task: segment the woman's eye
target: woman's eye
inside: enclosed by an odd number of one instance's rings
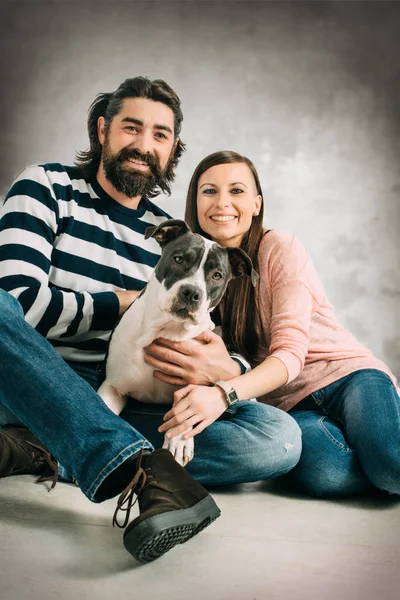
[[[214,280],[218,280],[222,279],[223,276],[222,275],[220,272],[215,272],[212,277],[213,277]]]
[[[203,190],[203,193],[206,194],[211,195],[216,193],[216,191],[214,189],[210,188],[211,189],[207,189]]]
[[[174,256],[174,261],[178,264],[182,264],[183,262],[183,257],[181,256]]]
[[[239,194],[243,193],[243,190],[240,188],[235,188],[231,190],[231,193],[235,194]]]

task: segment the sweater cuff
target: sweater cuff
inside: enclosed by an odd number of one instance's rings
[[[113,292],[99,292],[92,294],[93,302],[93,315],[90,329],[98,331],[108,331],[114,329],[119,319],[119,301],[117,295]]]
[[[274,352],[269,356],[277,358],[282,361],[286,368],[288,373],[288,378],[285,385],[289,383],[297,377],[302,369],[302,365],[300,361],[295,355],[288,351],[284,350],[278,350]]]
[[[231,354],[230,356],[232,360],[233,360],[239,364],[240,369],[241,373],[240,374],[242,375],[247,372],[251,370],[251,366],[245,358],[238,354]]]

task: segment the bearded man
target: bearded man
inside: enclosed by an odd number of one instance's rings
[[[144,239],[144,230],[170,217],[150,200],[161,192],[168,193],[184,145],[179,137],[183,118],[179,96],[163,81],[138,77],[125,80],[113,93],[100,94],[90,107],[88,119],[90,150],[79,153],[74,167],[53,163],[25,168],[11,187],[0,213],[0,477],[16,474],[37,474],[44,478],[54,472],[53,486],[57,478],[76,482],[90,500],[97,503],[120,494],[113,523],[120,509],[127,511],[122,527],[127,525],[135,491],[139,495],[139,515],[125,529],[124,542],[128,551],[142,563],[155,559],[177,544],[184,542],[210,524],[219,514],[218,507],[202,485],[237,483],[265,478],[270,466],[261,458],[263,441],[268,437],[267,418],[263,420],[258,403],[245,402],[199,434],[195,458],[186,470],[178,464],[167,450],[155,449],[158,425],[129,405],[120,417],[110,411],[96,392],[104,378],[104,362],[110,334],[120,318],[146,284],[161,254],[155,238]],[[219,336],[209,333],[196,357],[184,356],[193,373],[208,372],[205,382],[186,378],[185,383],[205,383],[232,378],[240,373],[239,363],[231,358]],[[247,449],[256,441],[259,446],[250,454]]]

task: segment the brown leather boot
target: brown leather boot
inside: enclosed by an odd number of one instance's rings
[[[4,477],[9,475],[26,474],[32,474],[41,476],[37,481],[43,481],[47,479],[53,479],[52,488],[56,485],[58,469],[57,463],[50,454],[33,434],[25,428],[8,427],[0,430],[0,477]]]
[[[183,543],[198,533],[215,520],[220,514],[220,510],[203,486],[194,480],[185,469],[176,462],[169,450],[159,449],[149,454],[138,457],[136,475],[119,497],[112,524],[121,527],[127,526],[135,492],[138,500],[140,515],[129,524],[124,533],[124,546],[140,563],[147,563],[159,557],[178,544]],[[126,511],[125,519],[122,524],[117,523],[118,510]]]

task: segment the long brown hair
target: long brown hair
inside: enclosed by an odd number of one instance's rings
[[[164,81],[160,79],[154,80],[138,76],[138,77],[126,79],[114,92],[98,94],[89,108],[87,126],[90,146],[88,150],[80,151],[76,153],[75,165],[79,167],[84,175],[88,177],[95,177],[101,160],[102,148],[98,138],[97,123],[99,117],[104,116],[106,129],[110,128],[113,118],[121,111],[123,103],[126,98],[143,98],[163,103],[171,109],[174,115],[174,136],[178,137],[181,130],[183,118],[180,99],[171,87]],[[165,191],[170,195],[170,188],[167,182],[173,182],[175,175],[175,169],[181,156],[185,150],[185,145],[179,138],[172,159],[167,166]],[[157,189],[148,193],[146,197],[153,198],[161,191]]]
[[[224,298],[224,308],[222,320],[222,330],[223,338],[229,350],[237,352],[244,356],[248,361],[254,364],[259,348],[261,331],[257,297],[258,285],[256,288],[252,285],[250,277],[237,277],[229,282]],[[198,218],[197,205],[198,182],[203,173],[213,166],[230,163],[243,163],[247,165],[253,175],[258,195],[262,196],[262,190],[257,171],[253,163],[246,157],[232,151],[220,151],[209,155],[203,159],[195,169],[189,185],[186,202],[185,220],[194,232],[198,233],[209,239],[209,235],[201,229]],[[244,236],[240,246],[251,258],[254,268],[257,269],[257,259],[260,242],[264,234],[263,225],[264,204],[262,200],[259,214],[253,217],[252,224],[248,232]]]

